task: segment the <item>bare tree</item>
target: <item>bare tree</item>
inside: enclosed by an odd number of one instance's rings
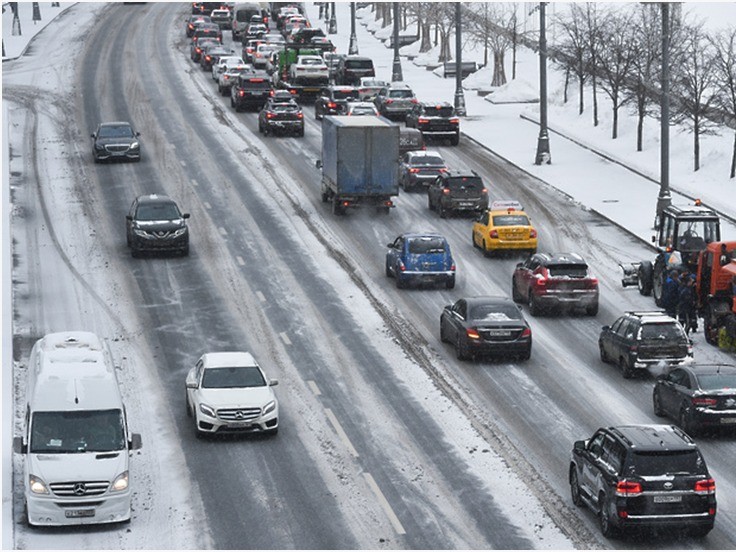
[[[587,52],[588,72],[590,76],[592,88],[593,114],[593,122],[594,126],[598,126],[599,122],[598,115],[597,88],[597,79],[596,70],[601,51],[601,15],[596,4],[589,2],[584,7],[585,18],[584,18]]]
[[[716,102],[718,94],[717,72],[715,68],[716,60],[713,43],[708,38],[701,24],[684,27],[682,49],[682,62],[673,65],[673,90],[678,98],[674,105],[674,122],[691,127],[693,137],[693,170],[698,171],[700,167],[700,136],[713,132],[714,122],[706,117]]]
[[[416,21],[421,41],[419,51],[421,53],[426,53],[432,49],[432,38],[431,34],[432,28],[430,14],[432,6],[430,2],[415,2],[407,5],[407,9],[411,15]]]
[[[574,74],[578,81],[579,95],[579,114],[584,113],[584,86],[588,75],[587,70],[587,48],[588,44],[586,30],[584,9],[580,4],[571,3],[569,14],[560,13],[557,18],[558,23],[562,30],[565,37],[557,49],[558,53],[556,60],[557,64],[567,69]]]
[[[440,45],[440,50],[438,58],[438,62],[446,62],[452,60],[452,56],[450,44],[450,40],[454,30],[455,24],[455,8],[452,3],[435,2],[431,3],[430,20],[435,27],[435,31],[439,33]]]
[[[718,106],[727,114],[731,128],[736,128],[736,29],[731,29],[727,31],[722,31],[716,36],[711,38],[714,50],[714,69],[716,73],[716,77],[721,86],[720,93],[717,98]],[[730,171],[730,178],[734,178],[736,174],[736,131],[734,131],[734,140]]]
[[[478,42],[482,43],[484,47],[484,65],[488,65],[488,50],[492,50],[494,61],[494,68],[491,86],[501,86],[507,82],[505,71],[505,53],[511,47],[515,37],[517,23],[516,18],[516,4],[510,3],[489,2],[480,4],[473,12],[468,12],[468,33]]]
[[[602,46],[596,70],[601,72],[602,78],[600,82],[603,89],[609,97],[612,103],[613,120],[612,125],[612,139],[616,139],[618,135],[618,118],[619,108],[628,100],[624,92],[634,59],[639,54],[634,43],[633,29],[634,13],[629,10],[618,10],[607,13],[601,21],[600,30]]]

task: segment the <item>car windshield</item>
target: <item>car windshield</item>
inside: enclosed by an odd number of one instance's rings
[[[143,204],[138,207],[136,218],[139,221],[148,221],[171,220],[180,218],[180,214],[178,209],[174,203],[152,203],[150,204]]]
[[[225,367],[209,368],[205,370],[201,387],[210,389],[219,388],[264,387],[266,383],[260,370],[257,366],[241,366],[237,367]]]
[[[493,218],[493,226],[528,226],[530,225],[528,217],[524,215],[494,215]]]
[[[389,98],[409,99],[413,98],[413,94],[411,90],[389,90]]]
[[[409,240],[408,248],[409,254],[425,254],[444,253],[446,248],[444,239],[436,237],[417,237]]]
[[[640,331],[640,339],[645,340],[671,340],[684,339],[686,336],[681,326],[674,323],[668,322],[666,323],[652,323],[642,324]]]
[[[521,315],[519,309],[514,305],[484,304],[486,305],[477,305],[472,307],[469,312],[469,320],[478,321],[517,321],[521,319]]]
[[[705,390],[726,389],[732,389],[736,390],[736,374],[727,374],[721,373],[719,374],[701,374],[697,376],[698,383],[700,388]]]
[[[333,90],[334,98],[338,100],[351,99],[358,99],[358,94],[356,90]]]
[[[686,475],[697,475],[706,474],[705,465],[700,453],[696,450],[688,450],[684,451],[642,451],[634,452],[632,469],[636,475],[643,476],[656,476],[681,474]]]
[[[130,138],[135,137],[132,128],[128,125],[107,125],[99,127],[98,137],[103,138]]]
[[[466,190],[479,191],[482,189],[482,184],[479,178],[469,177],[461,177],[459,178],[452,178],[447,180],[447,184],[450,189],[455,190],[459,190],[464,187]]]
[[[91,451],[102,452],[123,450],[125,446],[125,432],[122,413],[118,408],[109,410],[51,411],[43,412],[35,412],[31,419],[30,438],[29,449],[31,453],[78,453]]]
[[[445,166],[445,162],[441,157],[437,156],[416,156],[411,159],[411,166],[430,167],[441,167]]]
[[[550,277],[560,277],[581,278],[585,278],[587,275],[587,265],[573,264],[556,264],[547,266],[548,273]]]

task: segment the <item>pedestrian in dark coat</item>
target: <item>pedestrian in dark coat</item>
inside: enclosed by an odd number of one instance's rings
[[[668,275],[663,284],[662,293],[662,305],[668,315],[676,319],[677,313],[677,307],[679,300],[679,274],[677,270],[671,270]]]
[[[693,332],[697,331],[697,315],[694,278],[689,275],[682,284],[680,288],[677,307],[679,320],[688,335],[691,331]]]

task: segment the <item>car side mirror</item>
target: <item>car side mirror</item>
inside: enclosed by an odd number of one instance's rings
[[[20,454],[27,454],[27,445],[22,437],[17,436],[13,438],[13,452]]]
[[[137,137],[138,137],[142,134],[140,132],[136,132],[135,135]]]
[[[656,236],[652,236],[651,238],[651,242],[654,243],[655,243],[656,239]]]
[[[582,440],[580,440],[574,442],[574,450],[580,452],[584,451],[586,448],[586,441]]]
[[[96,138],[96,133],[92,133],[90,136],[93,138]]]
[[[279,383],[277,379],[273,379],[269,381],[269,386],[275,386]]]
[[[185,219],[189,219],[190,217],[190,213],[184,213],[183,215],[182,213],[182,218]]]
[[[186,388],[189,389],[197,389],[198,387],[198,382],[195,380],[187,380],[185,384]]]
[[[603,325],[601,329],[602,332],[608,331],[610,330],[610,326],[606,325]]]
[[[133,219],[131,215],[126,215],[126,217],[125,217],[127,221],[132,221]]]
[[[142,436],[138,433],[132,433],[129,442],[129,450],[138,450],[142,448]]]
[[[316,168],[321,169],[323,165],[321,158],[320,160],[316,160],[315,164]]]
[[[522,268],[523,264],[523,263],[520,262],[516,264],[516,268]]]

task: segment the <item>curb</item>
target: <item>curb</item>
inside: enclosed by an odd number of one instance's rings
[[[78,2],[75,2],[64,7],[51,18],[47,24],[36,33],[35,33],[24,47],[20,54],[16,56],[12,57],[4,57],[2,60],[3,64],[8,61],[14,61],[24,56],[37,35],[44,31],[44,30],[50,23],[63,14],[71,8],[75,6]]]

